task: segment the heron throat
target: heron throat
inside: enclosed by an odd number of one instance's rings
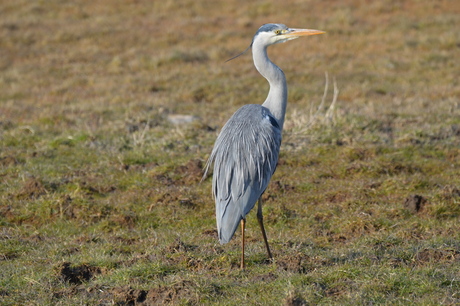
[[[273,115],[278,121],[281,131],[283,128],[285,115],[287,102],[287,85],[285,76],[282,70],[269,59],[267,53],[267,46],[258,44],[256,39],[252,47],[254,65],[261,75],[266,78],[269,83],[270,87],[268,95],[262,106],[268,108]]]

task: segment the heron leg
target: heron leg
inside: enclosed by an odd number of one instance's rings
[[[262,200],[263,199],[259,198],[258,203],[257,218],[261,229],[265,244],[268,254],[269,259],[272,259],[273,257],[271,252],[269,246],[266,234],[263,223],[262,204]]]
[[[244,217],[241,221],[242,240],[242,244],[241,245],[242,249],[241,260],[241,264],[240,268],[243,269],[244,269],[245,265],[244,252],[245,254],[245,221]]]

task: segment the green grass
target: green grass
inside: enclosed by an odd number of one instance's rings
[[[452,1],[387,1],[363,4],[354,1],[261,3],[185,1],[98,1],[94,2],[18,1],[0,5],[0,181],[0,305],[133,305],[168,304],[191,305],[354,305],[369,304],[410,305],[457,305],[460,301],[460,88],[458,77],[460,6]],[[250,53],[228,63],[223,62],[246,48],[259,25],[269,22],[282,22],[290,26],[322,29],[328,33],[269,48],[270,57],[286,72],[290,93],[279,166],[263,198],[266,227],[275,260],[268,263],[254,212],[247,217],[247,270],[240,271],[239,231],[227,246],[217,242],[210,177],[200,184],[203,165],[223,124],[240,105],[263,102],[269,87],[253,67]],[[312,128],[306,128],[322,98],[325,71],[337,81],[340,92],[331,121],[323,117],[330,105],[326,105]],[[199,118],[191,123],[174,125],[169,116],[185,114]],[[332,89],[329,85],[328,101],[332,100]]]

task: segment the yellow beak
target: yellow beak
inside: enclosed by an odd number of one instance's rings
[[[320,34],[324,34],[325,32],[323,31],[311,29],[294,29],[290,28],[291,31],[282,35],[288,38],[297,38],[303,36],[316,35]]]

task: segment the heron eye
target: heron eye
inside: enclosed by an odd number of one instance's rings
[[[277,35],[281,34],[281,30],[276,30],[273,32]]]

